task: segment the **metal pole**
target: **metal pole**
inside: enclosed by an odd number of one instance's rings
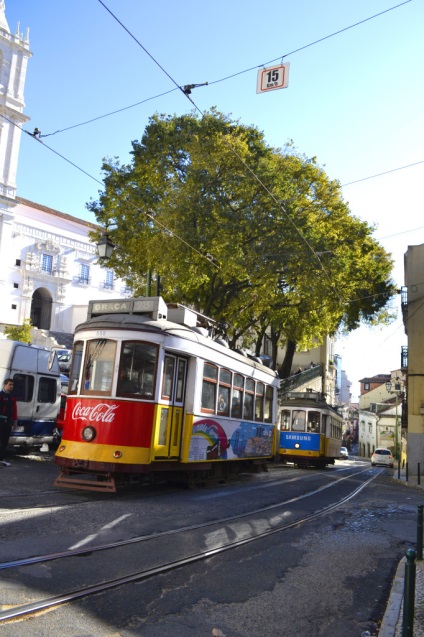
[[[406,482],[408,482],[409,476],[408,462],[405,463],[406,477]]]
[[[413,549],[408,549],[406,553],[405,576],[404,591],[402,637],[413,637],[414,612],[415,602],[415,588],[416,566],[415,560],[416,554]]]
[[[417,525],[417,560],[423,560],[423,505],[417,505],[418,510]]]
[[[147,272],[146,277],[146,296],[149,297],[151,296],[151,271],[150,268]]]
[[[396,458],[399,463],[398,444],[398,393],[397,391],[395,395],[396,397],[396,401],[395,406],[396,404],[395,421],[395,452]]]
[[[418,463],[417,468],[417,484],[420,485],[421,483],[420,465],[420,464],[421,463]]]

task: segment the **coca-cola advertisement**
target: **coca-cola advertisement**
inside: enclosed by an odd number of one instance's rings
[[[92,398],[74,398],[69,395],[68,399],[62,440],[82,441],[81,431],[89,425],[96,430],[95,442],[99,444],[112,444],[117,445],[150,447],[155,405],[151,403],[113,400],[104,400]]]

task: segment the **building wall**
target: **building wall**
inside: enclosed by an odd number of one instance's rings
[[[407,286],[407,307],[404,313],[404,324],[408,339],[408,360],[407,383],[408,409],[408,423],[407,454],[409,470],[412,475],[416,475],[419,462],[424,467],[424,244],[409,247],[405,255],[405,286]]]
[[[30,317],[39,328],[65,333],[73,333],[76,325],[85,320],[89,301],[94,299],[123,298],[130,295],[130,291],[122,280],[116,278],[110,270],[99,265],[96,254],[96,248],[87,235],[94,226],[84,221],[20,198],[16,198],[12,217],[0,219],[0,282],[3,292],[2,310],[0,320],[2,324],[20,325]],[[45,302],[44,315],[38,319],[42,323],[37,325],[36,306],[36,297],[41,295]]]

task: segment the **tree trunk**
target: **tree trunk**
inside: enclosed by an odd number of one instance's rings
[[[280,378],[286,378],[290,375],[294,356],[296,348],[296,341],[290,340],[290,338],[287,342],[285,356],[282,364],[278,370],[278,374]]]

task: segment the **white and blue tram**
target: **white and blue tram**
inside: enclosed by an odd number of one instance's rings
[[[285,463],[293,463],[301,467],[310,467],[322,468],[330,464],[334,464],[335,459],[340,458],[343,418],[337,411],[326,403],[322,394],[314,392],[288,392],[280,403],[279,437],[278,448],[278,461]]]

